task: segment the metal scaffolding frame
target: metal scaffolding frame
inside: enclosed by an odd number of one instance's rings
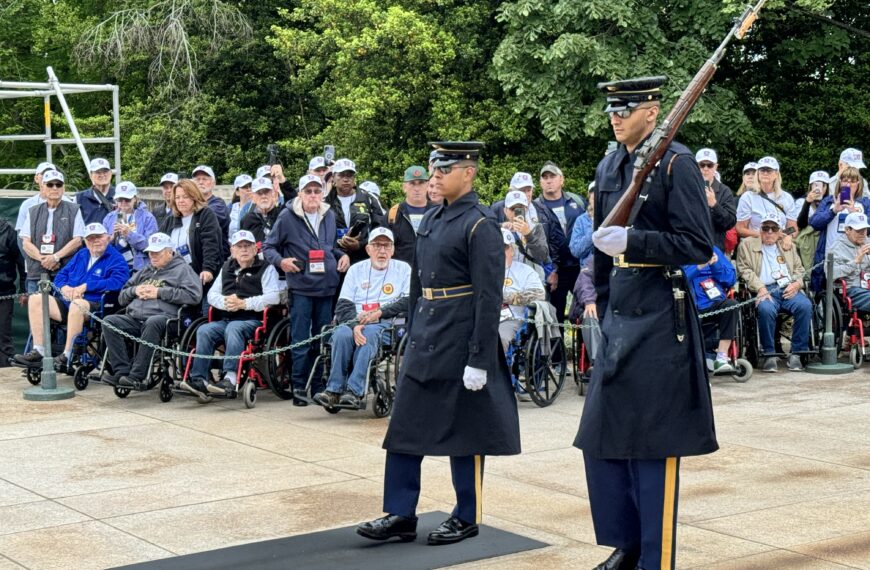
[[[34,82],[26,82],[0,81],[0,99],[8,99],[32,97],[42,97],[44,102],[44,116],[45,130],[44,134],[28,134],[0,135],[0,141],[43,141],[46,146],[46,161],[52,162],[53,146],[76,144],[84,164],[85,170],[89,170],[90,159],[84,144],[114,144],[114,171],[116,183],[121,181],[121,153],[119,111],[119,87],[115,85],[100,85],[61,83],[50,66],[46,70],[49,79],[46,83]],[[113,136],[81,138],[65,96],[93,92],[111,92],[112,102]],[[72,138],[53,138],[51,124],[51,97],[57,98],[72,134]],[[0,175],[36,174],[35,168],[0,168]]]

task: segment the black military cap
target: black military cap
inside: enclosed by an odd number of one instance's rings
[[[479,157],[480,151],[483,147],[485,143],[474,141],[435,141],[428,144],[434,149],[430,157],[430,164],[436,167],[451,165],[462,160],[477,161]]]
[[[597,88],[606,94],[607,105],[604,110],[605,113],[620,111],[626,108],[633,108],[645,102],[662,100],[662,93],[660,88],[667,80],[667,76],[649,76],[608,82],[598,83]]]

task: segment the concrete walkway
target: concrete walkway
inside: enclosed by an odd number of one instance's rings
[[[72,400],[50,403],[25,402],[20,394],[28,385],[17,370],[0,370],[0,570],[24,568],[101,568],[348,525],[380,515],[384,452],[379,448],[387,423],[364,413],[329,415],[318,407],[296,408],[261,391],[256,409],[246,411],[241,400],[201,406],[187,397],[160,404],[156,393],[136,394],[120,401],[107,386],[93,385]],[[683,460],[678,567],[713,569],[825,569],[870,567],[870,367],[845,376],[823,377],[802,373],[756,374],[746,385],[716,378],[713,390],[721,450],[714,455]],[[546,549],[472,565],[497,568],[591,568],[608,555],[609,549],[594,546],[580,452],[570,447],[584,402],[570,385],[555,405],[542,410],[529,403],[520,404],[524,454],[514,458],[488,458],[484,487],[485,523],[551,543]],[[453,500],[448,463],[430,458],[424,464],[424,484],[420,510],[451,510]],[[71,384],[70,377],[60,376],[59,384]]]

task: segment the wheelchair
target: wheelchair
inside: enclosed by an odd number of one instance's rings
[[[549,342],[539,337],[535,324],[523,322],[508,345],[506,357],[513,385],[518,394],[527,393],[533,402],[540,407],[546,407],[553,403],[563,389],[568,363],[568,358],[564,341],[561,335],[549,338]],[[534,310],[531,305],[524,312],[524,319],[534,318]]]
[[[86,389],[89,382],[88,375],[100,362],[105,351],[102,339],[101,325],[94,317],[103,318],[117,310],[118,291],[102,293],[100,300],[100,308],[85,319],[82,330],[74,339],[71,348],[71,353],[64,367],[55,369],[59,373],[64,373],[73,376],[76,389],[80,391]],[[66,324],[62,323],[51,321],[48,337],[51,341],[51,355],[60,355],[64,351],[66,336]],[[14,366],[24,368],[23,372],[29,383],[38,386],[41,380],[42,365],[25,367],[10,359],[10,363]],[[23,352],[28,352],[32,347],[32,336],[29,335]],[[70,311],[79,310],[74,307],[70,307]]]
[[[834,294],[832,300],[832,329],[837,356],[848,348],[849,354],[849,361],[856,370],[867,360],[864,331],[864,320],[870,318],[870,312],[860,311],[854,308],[852,300],[848,295],[845,280],[839,279],[834,282]],[[817,344],[821,347],[825,326],[826,305],[824,289],[816,295],[814,317],[815,327],[818,332]]]
[[[589,382],[591,379],[593,367],[591,358],[582,336],[582,331],[579,329],[574,329],[570,339],[573,357],[571,360],[572,364],[572,375],[580,396],[584,395]],[[578,326],[582,325],[582,318],[577,320],[574,324]]]
[[[728,358],[734,371],[717,374],[713,374],[711,359],[715,357],[719,341],[719,329],[715,322],[707,319],[701,319],[701,326],[706,356],[708,363],[707,367],[712,376],[731,376],[737,383],[745,383],[753,376],[754,366],[750,360],[744,357],[747,340],[747,333],[742,315],[745,306],[738,309],[741,313],[736,320],[735,337],[731,342],[728,349]],[[729,289],[726,294],[727,298],[732,299],[736,297],[734,289]],[[757,338],[751,340],[757,348]],[[755,336],[757,337],[757,328],[754,328]],[[758,358],[756,349],[756,364]],[[753,310],[753,319],[755,315]]]
[[[401,359],[408,335],[404,319],[394,319],[379,335],[377,355],[368,363],[365,378],[364,391],[365,397],[361,398],[359,407],[340,405],[324,408],[330,413],[335,414],[342,410],[367,410],[370,393],[373,416],[382,418],[390,415],[395,397]],[[332,361],[332,345],[329,338],[323,338],[320,343],[320,353],[315,359],[306,386],[306,392],[309,399],[313,398],[312,387],[317,386],[326,386],[330,373]],[[322,330],[326,331],[333,325],[329,325]]]
[[[172,383],[180,378],[181,372],[184,368],[183,359],[162,351],[155,349],[152,355],[149,368],[150,372],[145,386],[141,391],[148,391],[160,385],[159,397],[162,402],[168,402],[173,398]],[[160,346],[183,350],[181,341],[186,330],[194,324],[200,311],[200,305],[185,305],[178,308],[175,316],[168,319]],[[113,392],[119,398],[126,398],[133,389],[127,387],[113,386]],[[135,355],[138,344],[131,341],[127,341],[128,354]],[[109,365],[106,359],[105,366],[109,369]],[[99,380],[92,375],[91,380]]]
[[[256,359],[251,355],[264,351],[268,341],[270,328],[274,328],[273,323],[282,322],[287,312],[286,305],[277,305],[266,308],[262,313],[261,324],[257,327],[241,353],[236,365],[237,377],[237,390],[224,395],[210,394],[211,399],[236,400],[240,394],[247,409],[252,409],[256,406],[257,391],[270,388],[268,377],[268,363],[261,359]],[[180,357],[176,370],[184,370],[180,377],[165,376],[161,388],[161,400],[166,402],[172,399],[172,393],[193,397],[189,392],[179,389],[175,385],[188,378],[196,351],[196,341],[198,329],[213,320],[214,308],[210,308],[208,316],[196,319],[185,331],[181,339],[179,350],[188,352],[189,357]],[[221,369],[221,360],[211,360],[209,371]],[[224,354],[224,346],[218,346],[216,352]],[[168,398],[162,398],[165,392]]]

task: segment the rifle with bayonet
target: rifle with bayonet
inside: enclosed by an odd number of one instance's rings
[[[766,0],[759,0],[755,6],[749,6],[737,21],[721,44],[697,73],[665,119],[637,151],[632,181],[630,186],[621,197],[602,223],[600,227],[617,226],[624,226],[628,224],[632,211],[638,199],[645,200],[647,196],[639,194],[644,186],[651,182],[653,174],[679,129],[712,78],[720,61],[723,57],[727,47],[733,38],[742,39],[751,27]]]

